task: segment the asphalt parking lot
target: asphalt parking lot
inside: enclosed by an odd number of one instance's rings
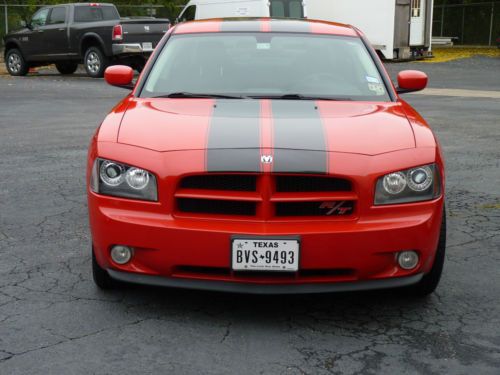
[[[98,291],[91,280],[90,241],[87,219],[84,170],[87,146],[91,136],[104,116],[126,92],[81,75],[65,78],[50,72],[24,78],[0,76],[0,374],[95,374],[99,373],[242,374],[500,374],[500,179],[500,59],[478,57],[470,59],[437,64],[387,64],[391,75],[408,67],[427,71],[435,95],[407,95],[408,99],[433,126],[444,148],[447,164],[448,253],[442,282],[436,293],[427,299],[415,300],[390,292],[382,292],[313,296],[261,297],[139,287],[106,292]],[[474,95],[479,91],[487,93],[481,97]]]

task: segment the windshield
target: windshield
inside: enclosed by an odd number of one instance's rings
[[[294,97],[368,101],[390,101],[383,81],[373,60],[360,38],[349,37],[285,33],[208,33],[201,34],[174,35],[170,39],[153,66],[141,93],[142,97],[166,96],[177,93],[184,93],[206,95],[223,95],[239,97],[274,98],[284,96]]]

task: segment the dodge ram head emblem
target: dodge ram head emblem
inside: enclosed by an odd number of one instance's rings
[[[264,164],[272,164],[273,162],[273,156],[271,155],[262,155],[261,158],[261,163]]]
[[[147,26],[144,26],[145,31],[149,32],[150,31],[150,27],[146,25]]]

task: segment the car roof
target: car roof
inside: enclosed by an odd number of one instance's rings
[[[176,34],[207,33],[232,32],[265,32],[300,33],[323,34],[344,36],[359,37],[360,35],[356,29],[349,25],[323,21],[303,19],[250,18],[224,18],[222,19],[212,19],[193,21],[178,24],[171,33]]]

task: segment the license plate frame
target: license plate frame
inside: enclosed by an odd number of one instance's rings
[[[300,270],[301,246],[301,238],[297,236],[246,236],[234,235],[231,239],[230,249],[231,270],[235,272],[261,272],[265,273],[270,272],[295,273]],[[274,258],[274,254],[278,252],[278,261],[281,261],[281,252],[284,251],[288,252],[292,251],[294,254],[294,260],[293,264],[273,264],[269,264],[265,265],[261,263],[264,259],[260,258],[263,254],[265,258],[267,250],[271,252],[271,258]],[[237,262],[237,250],[248,251],[252,251],[257,250],[260,261],[256,264],[253,264]],[[267,243],[274,242],[278,242],[278,248],[260,247],[255,248],[254,244],[249,244],[250,242]],[[243,243],[244,248],[237,249],[236,245]],[[288,253],[285,259],[289,260],[290,254]]]

